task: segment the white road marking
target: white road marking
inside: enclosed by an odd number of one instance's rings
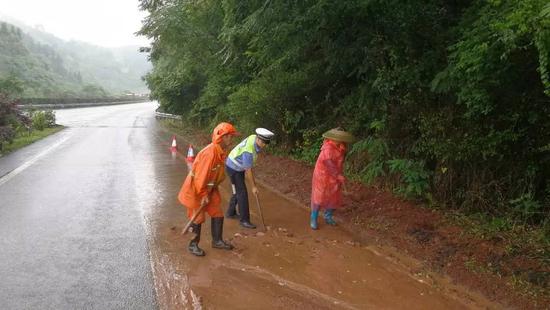
[[[45,150],[35,156],[7,174],[0,178],[0,186],[7,182],[14,177],[29,167],[41,158],[53,150],[58,147],[63,143],[69,138],[70,138],[70,135],[67,135]]]

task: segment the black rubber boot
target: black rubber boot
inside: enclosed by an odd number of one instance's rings
[[[212,243],[212,247],[215,248],[229,250],[233,249],[233,247],[230,243],[226,242],[222,239],[223,231],[223,223],[224,219],[223,217],[219,217],[217,218],[211,218]]]
[[[192,223],[190,226],[191,231],[190,232],[194,234],[195,234],[195,236],[190,242],[188,248],[189,252],[196,256],[205,256],[205,252],[198,246],[199,240],[200,242],[201,228],[201,224]]]
[[[239,219],[240,217],[240,216],[237,212],[236,208],[237,204],[237,196],[234,194],[233,194],[230,200],[225,217],[232,219]]]
[[[255,229],[256,227],[257,226],[253,224],[248,221],[240,221],[240,226],[245,227],[243,228]]]

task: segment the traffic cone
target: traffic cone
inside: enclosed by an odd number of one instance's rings
[[[187,162],[191,163],[193,162],[195,158],[195,154],[193,146],[190,144],[188,149],[187,156],[186,158]]]
[[[175,134],[172,138],[172,143],[170,148],[171,152],[176,152],[177,150],[177,146]]]

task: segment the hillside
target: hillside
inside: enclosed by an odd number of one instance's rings
[[[128,91],[138,93],[143,93],[148,92],[145,83],[140,79],[150,69],[150,64],[147,62],[146,55],[138,53],[139,46],[130,46],[113,49],[109,49],[96,46],[87,43],[75,41],[69,41],[57,46],[59,51],[70,58],[73,66],[78,67],[84,78],[100,85],[111,92],[118,93]]]
[[[69,96],[81,91],[85,84],[79,72],[75,70],[71,70],[65,63],[62,57],[53,49],[47,45],[40,44],[27,35],[19,28],[13,25],[5,23],[0,23],[0,77],[14,76],[23,81],[25,90],[23,97],[52,97]]]
[[[14,20],[2,16],[1,18],[10,22],[2,22],[2,34],[0,34],[0,76],[14,75],[23,81],[25,85],[24,97],[72,97],[112,95],[116,95],[128,92],[141,93],[147,93],[147,88],[141,78],[149,69],[150,65],[144,54],[140,54],[137,46],[131,46],[111,49],[95,46],[84,42],[74,41],[64,41],[48,33],[37,27],[33,28]]]

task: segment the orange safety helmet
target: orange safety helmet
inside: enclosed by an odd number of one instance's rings
[[[218,143],[218,145],[221,141],[222,136],[227,135],[232,135],[236,136],[241,134],[236,130],[232,124],[226,122],[222,122],[215,127],[212,134],[212,142],[214,143]]]

